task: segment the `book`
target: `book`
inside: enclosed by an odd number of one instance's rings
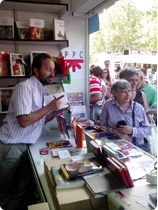
[[[128,183],[129,187],[134,187],[134,185],[129,172],[127,166],[122,162],[115,157],[112,157],[112,161],[113,159],[119,166],[123,168],[124,173]]]
[[[129,186],[129,185],[126,178],[122,167],[120,167],[114,160],[113,161],[111,157],[107,157],[106,160],[107,158],[107,166],[110,171],[123,183],[126,188],[130,187]]]
[[[96,174],[91,175],[83,176],[83,180],[84,180],[87,187],[93,195],[100,193],[106,193],[111,190],[115,189],[115,190],[120,188],[124,188],[124,185],[120,182],[118,180],[109,170],[105,168],[103,172],[100,172]]]
[[[47,94],[44,98],[44,106],[48,105],[51,101],[58,98],[63,95],[63,96],[65,96],[60,99],[61,103],[59,108],[58,109],[58,110],[67,108],[68,106],[68,100],[66,92],[61,92],[63,93],[59,93],[48,95]]]
[[[92,159],[86,159],[74,162],[73,162],[66,164],[61,164],[60,166],[62,173],[63,173],[66,180],[73,179],[74,179],[81,176],[90,174],[99,172],[103,170],[102,166],[100,166],[98,162],[95,159],[91,158]]]
[[[10,66],[9,59],[9,52],[5,52],[1,51],[0,54],[0,76],[10,76],[10,67],[9,64]]]
[[[70,141],[66,140],[58,140],[60,141],[53,142],[49,142],[48,141],[47,146],[49,146],[49,149],[56,149],[59,148],[57,149],[62,148],[72,147],[72,143],[71,145]]]
[[[93,151],[92,150],[92,149],[90,145],[90,141],[94,141],[95,139],[91,134],[87,133],[85,133],[86,144],[87,146],[87,151],[88,153]]]
[[[135,148],[135,146],[127,141],[123,139],[118,139],[120,140],[115,140],[111,142],[119,147],[119,151],[120,150],[131,148]]]
[[[25,67],[23,58],[23,54],[11,53],[10,54],[10,62],[11,76],[25,76]]]
[[[84,186],[84,182],[82,178],[80,177],[79,177],[76,179],[70,180],[66,180],[62,173],[60,171],[60,166],[55,166],[51,168],[52,175],[55,183],[55,188],[58,189],[63,189],[74,188]]]
[[[125,157],[140,156],[144,154],[144,153],[137,148],[135,147],[133,148],[123,149],[118,152],[122,153]]]
[[[0,38],[3,39],[14,39],[14,19],[11,17],[0,17]]]
[[[75,116],[72,121],[72,128],[74,136],[75,142],[76,140],[76,126],[77,124]]]
[[[82,148],[83,146],[83,130],[82,126],[81,126],[78,124],[76,124],[76,144],[78,148]]]
[[[53,25],[54,37],[55,40],[64,40],[65,38],[65,24],[63,20],[54,19],[53,21]]]
[[[44,40],[44,27],[45,21],[40,19],[32,19],[31,17],[30,22],[30,39],[33,40]]]
[[[90,141],[91,153],[92,151],[94,155],[101,161],[102,161],[102,155],[101,150],[101,146],[97,144],[98,143],[94,140],[92,140]]]
[[[16,21],[17,30],[18,34],[18,38],[21,40],[29,40],[30,33],[29,32],[29,23],[26,21]]]

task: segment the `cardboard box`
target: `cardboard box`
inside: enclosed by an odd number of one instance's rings
[[[94,208],[95,209],[104,210],[108,209],[107,204],[106,198],[105,197],[97,196],[97,198],[91,197],[90,198],[91,193],[89,191],[86,186],[79,187],[70,189],[63,189],[57,190],[55,189],[55,185],[51,172],[51,167],[54,166],[58,166],[63,163],[69,163],[71,159],[69,158],[65,159],[61,159],[51,160],[45,161],[44,167],[45,173],[46,178],[50,192],[54,205],[57,210],[70,210],[79,209],[86,210],[90,210],[92,209],[90,205],[89,198]]]
[[[48,204],[49,203],[39,203],[41,204],[37,204],[28,206],[28,210],[50,210]]]

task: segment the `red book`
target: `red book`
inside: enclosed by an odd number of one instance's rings
[[[78,125],[77,123],[76,126],[76,144],[78,148],[82,148],[83,146],[83,130],[82,126]]]
[[[44,40],[44,25],[45,21],[44,20],[36,19],[30,19],[30,39],[33,40]]]
[[[129,187],[134,187],[130,174],[126,165],[119,160],[115,157],[112,157],[113,160],[121,167],[122,167],[127,180]]]
[[[130,187],[129,186],[126,178],[122,167],[120,167],[114,160],[113,161],[111,157],[107,157],[107,166],[110,171],[123,183],[126,188]]]

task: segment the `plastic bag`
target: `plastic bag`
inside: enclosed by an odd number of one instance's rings
[[[152,117],[152,122],[150,123],[151,127],[151,135],[148,137],[147,138],[148,142],[150,146],[151,154],[156,157],[157,157],[157,127]]]

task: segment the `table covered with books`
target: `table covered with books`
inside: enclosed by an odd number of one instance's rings
[[[30,158],[42,197],[44,201],[48,201],[50,209],[69,209],[69,210],[77,208],[85,210],[90,209],[118,209],[122,206],[126,209],[133,209],[133,204],[135,209],[151,209],[145,205],[141,199],[143,196],[147,196],[149,202],[151,202],[148,192],[152,194],[157,192],[157,186],[152,185],[146,181],[146,173],[150,173],[150,171],[154,170],[155,159],[149,155],[123,139],[119,139],[115,136],[108,136],[105,131],[95,132],[95,129],[89,130],[84,128],[84,124],[80,124],[81,131],[75,136],[80,139],[74,138],[74,132],[69,131],[70,139],[66,133],[61,134],[58,130],[55,130],[50,122],[45,125],[41,136],[37,143],[29,147]],[[44,155],[40,154],[41,149],[46,148],[50,151]],[[82,148],[76,148],[76,142],[80,147],[83,146]],[[129,196],[126,199],[126,191]],[[130,197],[132,193],[134,193],[134,197]],[[123,198],[120,202],[121,195]],[[117,201],[115,205],[113,201]]]

